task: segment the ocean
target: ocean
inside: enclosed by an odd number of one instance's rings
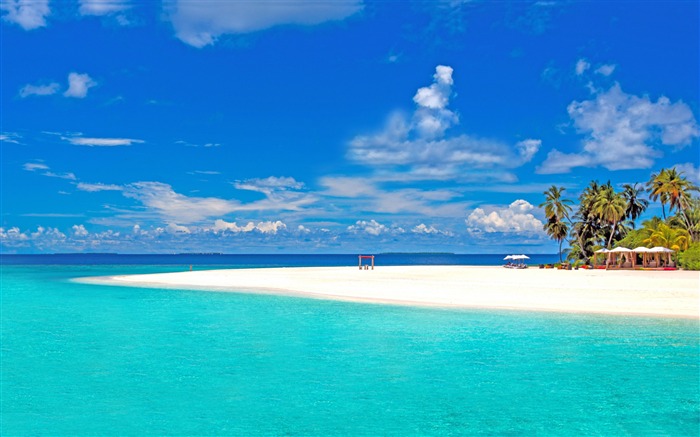
[[[0,316],[1,353],[0,433],[4,436],[71,435],[239,435],[360,436],[373,435],[420,436],[477,435],[645,435],[696,436],[700,433],[700,336],[697,320],[510,311],[441,309],[344,302],[271,295],[103,286],[70,282],[79,277],[214,268],[356,265],[357,255],[92,255],[2,256]],[[503,255],[377,254],[377,265],[438,264],[477,265],[502,264]],[[532,256],[530,264],[555,262],[557,255]]]

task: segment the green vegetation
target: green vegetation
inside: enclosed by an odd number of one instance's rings
[[[632,248],[644,246],[649,248],[659,246],[671,249],[678,253],[679,265],[687,269],[700,269],[700,198],[693,196],[693,192],[700,192],[699,188],[686,179],[683,173],[671,168],[653,174],[644,187],[639,184],[624,184],[621,191],[616,190],[609,180],[605,185],[592,180],[578,198],[578,207],[572,208],[572,201],[563,197],[564,188],[553,186],[544,192],[545,200],[540,206],[544,208],[547,221],[543,228],[550,237],[559,243],[560,262],[562,257],[562,245],[566,240],[569,244],[567,259],[574,264],[588,264],[597,249],[621,246]],[[659,201],[662,206],[662,217],[654,217],[643,222],[641,228],[635,230],[635,223],[648,207],[650,201]],[[643,197],[647,192],[649,200]]]
[[[693,243],[688,249],[680,253],[678,257],[678,265],[684,269],[691,270],[700,270],[700,243]]]

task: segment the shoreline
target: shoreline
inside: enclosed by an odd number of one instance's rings
[[[259,293],[369,303],[454,308],[490,309],[641,316],[655,316],[700,319],[700,273],[693,271],[629,271],[532,269],[508,269],[498,266],[380,266],[373,270],[361,270],[356,267],[308,267],[229,269],[82,278],[75,281],[93,284],[155,288],[186,289],[219,292]]]

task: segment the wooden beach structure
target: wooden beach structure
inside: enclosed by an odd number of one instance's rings
[[[374,255],[359,255],[358,258],[358,265],[360,270],[364,269],[363,268],[363,259],[367,259],[371,260],[371,269],[374,270]],[[364,268],[365,270],[369,269],[369,265],[365,263]]]

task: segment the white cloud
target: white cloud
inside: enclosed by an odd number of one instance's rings
[[[588,70],[589,69],[591,65],[590,64],[587,60],[583,59],[579,59],[576,64],[575,69],[576,75],[580,76],[584,74],[584,72]]]
[[[3,132],[5,133],[0,134],[0,142],[4,142],[16,144],[20,144],[22,143],[18,140],[22,137],[21,136],[15,133]]]
[[[84,237],[88,235],[88,232],[82,223],[81,225],[74,225],[72,226],[73,234],[74,236],[79,237]]]
[[[25,30],[31,30],[46,26],[46,18],[51,12],[49,5],[49,0],[3,0],[0,4],[0,10],[6,13],[1,17],[6,21],[17,24]]]
[[[233,184],[236,189],[259,192],[265,195],[265,199],[243,206],[241,210],[262,210],[266,209],[271,210],[298,210],[317,201],[317,197],[301,191],[304,187],[304,183],[297,181],[291,177],[276,177],[272,176],[267,178],[260,178],[250,179],[243,181],[237,181]]]
[[[689,161],[688,163],[679,164],[675,165],[676,170],[681,173],[690,181],[695,184],[700,184],[700,166],[697,166]]]
[[[263,221],[256,223],[252,222],[252,221],[243,226],[239,226],[236,222],[227,222],[221,219],[215,221],[213,229],[211,228],[214,233],[226,232],[241,233],[245,233],[257,231],[263,234],[277,234],[279,230],[287,229],[286,224],[281,221]]]
[[[453,79],[453,68],[439,64],[433,77],[433,84],[419,89],[413,98],[417,106],[410,121],[405,115],[397,112],[391,115],[383,130],[376,134],[355,136],[349,143],[348,159],[373,167],[398,167],[404,175],[407,171],[416,179],[444,180],[481,170],[496,167],[514,168],[530,160],[541,144],[540,140],[532,139],[523,141],[516,146],[518,153],[511,147],[497,140],[479,138],[475,136],[463,135],[451,137],[445,136],[445,131],[459,122],[459,117],[447,108],[452,91]]]
[[[51,83],[46,85],[34,85],[28,84],[20,89],[19,94],[21,98],[25,98],[31,96],[44,96],[56,94],[60,89],[60,85],[57,83]]]
[[[194,223],[212,217],[220,217],[240,209],[240,203],[234,200],[227,200],[215,198],[189,197],[175,192],[170,185],[158,182],[137,182],[124,187],[123,193],[125,197],[136,199],[161,217],[170,222],[185,223]]]
[[[422,223],[411,229],[411,232],[415,234],[438,235],[453,236],[454,234],[449,231],[443,231],[438,229],[433,226],[428,226]]]
[[[185,226],[178,225],[174,223],[169,223],[165,229],[166,232],[170,234],[190,234],[191,232],[189,228]]]
[[[116,185],[111,184],[93,183],[85,183],[81,182],[77,184],[78,190],[90,192],[109,191],[122,191],[123,187]]]
[[[166,13],[173,25],[177,38],[190,45],[200,48],[214,43],[222,34],[237,34],[253,32],[284,24],[313,25],[333,20],[342,20],[361,10],[363,6],[360,0],[344,0],[312,2],[262,0],[255,1],[205,2],[185,0],[170,0],[165,5]]]
[[[81,15],[86,15],[101,16],[123,11],[130,8],[132,4],[127,0],[80,0],[80,6],[79,11]]]
[[[87,74],[82,74],[74,72],[71,72],[68,77],[69,87],[63,94],[65,97],[82,98],[86,97],[89,89],[97,85],[97,83]]]
[[[659,145],[682,147],[689,144],[700,135],[700,130],[690,107],[681,101],[673,103],[667,98],[662,96],[654,103],[647,96],[640,97],[623,92],[618,83],[606,91],[598,91],[594,99],[582,102],[574,101],[566,108],[578,132],[586,135],[583,144],[583,151],[579,153],[563,153],[555,149],[550,152],[546,159],[538,169],[538,173],[548,174],[569,172],[574,167],[589,167],[602,166],[610,170],[649,168],[660,155]]]
[[[519,199],[510,204],[507,208],[492,207],[478,208],[474,209],[467,217],[466,222],[469,232],[532,234],[542,234],[543,223],[529,212],[535,208],[525,200]]]
[[[28,240],[29,236],[21,231],[18,227],[14,227],[7,229],[0,227],[0,240],[4,243],[11,241],[21,241]]]
[[[527,139],[516,143],[515,147],[518,151],[523,163],[524,162],[529,162],[533,157],[539,150],[541,146],[541,140],[537,139]]]
[[[23,166],[24,170],[31,171],[42,171],[41,175],[49,177],[53,177],[75,181],[77,179],[74,173],[69,172],[63,173],[57,173],[50,171],[50,167],[45,164],[38,162],[40,163],[25,163]]]
[[[616,68],[616,65],[612,64],[604,64],[595,70],[595,73],[605,76],[609,76],[613,73]]]
[[[137,144],[144,143],[144,140],[125,138],[92,138],[76,136],[74,137],[60,137],[64,140],[74,145],[96,147],[107,147],[126,146],[130,146],[133,144]]]
[[[277,177],[271,176],[267,178],[260,178],[250,179],[243,181],[237,181],[233,184],[237,189],[261,192],[268,195],[275,191],[299,190],[303,188],[304,184],[295,180],[293,177]]]
[[[49,166],[46,165],[42,163],[25,163],[23,166],[24,169],[28,171],[45,170],[49,170]]]
[[[359,220],[354,225],[348,226],[347,230],[351,232],[356,233],[363,232],[375,236],[388,232],[390,230],[386,226],[381,224],[374,220],[368,221],[363,220]]]

